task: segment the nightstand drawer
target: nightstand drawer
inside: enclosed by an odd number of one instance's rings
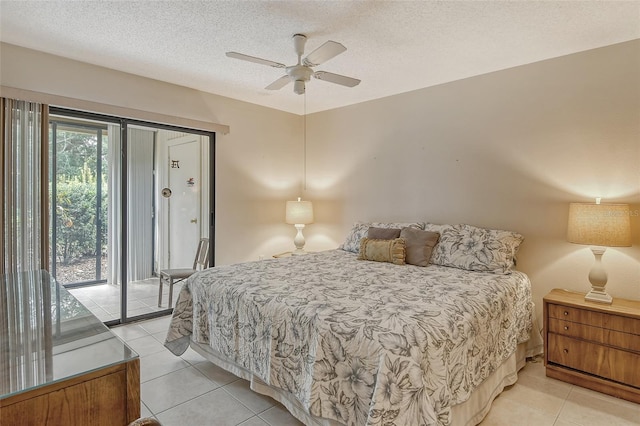
[[[604,313],[588,310],[553,304],[548,304],[549,314],[549,318],[569,321],[596,327],[600,327],[621,332],[637,335],[640,339],[640,320],[632,318]]]
[[[640,389],[640,354],[637,354],[563,336],[552,333],[548,333],[548,339],[547,356],[548,362],[564,366],[635,387]]]
[[[564,320],[553,318],[549,318],[548,323],[548,332],[560,335],[577,338],[626,350],[634,351],[640,353],[640,336],[633,335],[600,327],[596,327]]]

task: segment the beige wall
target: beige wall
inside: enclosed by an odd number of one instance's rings
[[[640,40],[550,60],[308,116],[308,196],[317,208],[317,222],[307,231],[310,248],[321,238],[337,245],[354,220],[406,221],[421,220],[436,223],[463,223],[518,231],[526,237],[519,254],[517,267],[530,275],[539,312],[542,298],[550,289],[557,287],[585,291],[590,287],[586,277],[594,259],[589,247],[567,243],[565,239],[569,202],[590,201],[600,195],[604,202],[632,202],[633,248],[609,248],[602,261],[609,274],[608,289],[613,296],[640,299],[640,126]]]
[[[604,202],[629,202],[636,213],[640,210],[640,41],[634,41],[480,76],[404,94],[307,116],[307,190],[301,190],[302,117],[2,44],[1,84],[229,125],[230,135],[218,135],[216,181],[216,258],[217,264],[251,260],[289,249],[296,230],[283,223],[284,201],[299,194],[314,201],[317,222],[305,229],[308,250],[332,249],[340,243],[354,220],[398,221],[421,220],[437,223],[463,223],[519,231],[526,239],[519,254],[519,268],[531,276],[539,314],[543,295],[557,287],[586,291],[593,256],[587,247],[565,242],[568,203],[602,197]],[[609,273],[608,289],[614,296],[640,299],[640,217],[632,216],[633,247],[609,249],[602,260]]]

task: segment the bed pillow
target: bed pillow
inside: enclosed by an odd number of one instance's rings
[[[405,265],[405,240],[401,238],[397,238],[392,240],[370,239],[365,237],[361,239],[358,258],[360,260],[366,260],[392,263],[398,265]]]
[[[431,230],[438,229],[440,233],[440,239],[432,254],[431,263],[444,266],[454,267],[467,270],[503,274],[510,274],[517,250],[524,239],[522,235],[510,231],[485,229],[463,224],[459,225],[435,225],[427,224],[426,229]]]
[[[360,240],[365,237],[367,237],[368,230],[370,227],[390,229],[388,228],[401,229],[405,227],[411,227],[419,229],[423,229],[425,224],[417,222],[409,223],[388,223],[370,222],[366,223],[360,222],[356,222],[353,226],[342,245],[338,248],[343,250],[355,253],[359,253],[360,244]]]
[[[369,227],[366,237],[370,239],[379,239],[386,240],[395,239],[400,237],[401,230],[396,228],[385,228]]]
[[[438,224],[426,223],[423,229],[428,231],[435,232],[441,234],[445,229],[449,229],[453,228],[453,225],[449,225],[445,224],[441,225]]]
[[[438,241],[439,237],[439,233],[412,228],[403,228],[399,237],[405,240],[405,251],[406,249],[405,263],[424,267],[428,266],[432,253],[434,247]]]

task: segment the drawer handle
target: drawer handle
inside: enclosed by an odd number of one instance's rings
[[[569,327],[565,325],[564,328],[564,330],[568,330],[569,328]]]
[[[569,314],[569,312],[568,311],[564,311],[564,316],[568,316]]]
[[[569,350],[565,348],[564,350],[563,348],[563,352],[566,354],[568,354]]]

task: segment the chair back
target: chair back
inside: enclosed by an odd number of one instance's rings
[[[194,262],[192,269],[196,270],[200,270],[208,268],[209,264],[209,238],[201,238],[199,242]]]

